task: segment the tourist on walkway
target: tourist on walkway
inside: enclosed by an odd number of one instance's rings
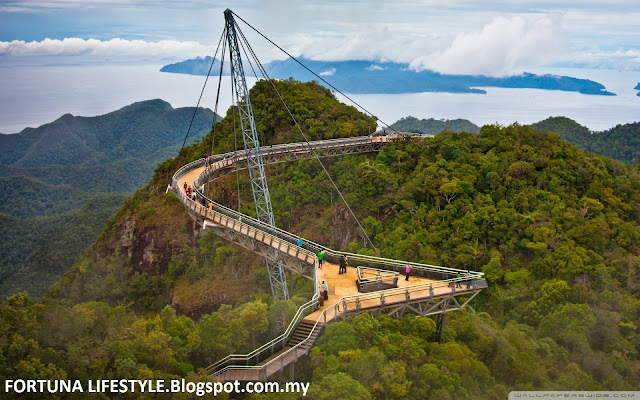
[[[348,260],[347,259],[345,255],[342,255],[340,258],[339,264],[340,266],[339,270],[339,274],[346,273],[347,271]]]
[[[462,278],[459,272],[457,274],[456,288],[462,288],[461,281]]]
[[[303,246],[303,242],[302,239],[298,238],[300,239],[297,239],[297,244],[300,248],[301,247]]]
[[[326,282],[324,281],[323,281],[324,297],[325,300],[328,300],[328,286]]]
[[[324,252],[323,250],[322,250],[318,252],[317,255],[319,263],[319,269],[322,269],[323,264]]]
[[[411,268],[410,264],[407,264],[405,270],[405,272],[406,276],[405,281],[409,281],[410,271],[411,273]]]

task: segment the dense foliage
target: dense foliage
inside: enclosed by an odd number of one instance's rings
[[[60,278],[94,240],[105,225],[105,221],[117,212],[128,196],[120,194],[95,194],[85,197],[79,207],[56,215],[31,218],[20,218],[0,213],[0,286],[0,293],[16,293],[26,290],[35,294],[44,294],[54,282]]]
[[[169,104],[161,100],[151,100],[133,104],[111,113],[96,117],[76,117],[66,115],[55,121],[35,129],[29,128],[13,135],[0,135],[0,201],[0,224],[5,227],[0,234],[0,296],[4,297],[26,289],[30,295],[40,297],[62,275],[98,236],[105,226],[105,221],[116,213],[128,195],[148,181],[157,163],[174,155],[182,143],[194,110],[190,108],[173,109]],[[190,136],[199,139],[209,131],[214,115],[210,110],[202,109],[196,115]]]
[[[447,316],[442,344],[430,341],[436,325],[431,319],[406,316],[399,320],[365,315],[330,324],[307,360],[296,367],[297,380],[311,379],[310,398],[399,398],[504,399],[509,391],[526,389],[633,390],[640,389],[640,246],[640,169],[582,151],[551,133],[517,125],[506,127],[484,126],[479,134],[446,132],[423,141],[402,140],[386,145],[379,154],[328,158],[324,162],[383,256],[485,271],[490,286],[465,310]],[[192,372],[232,351],[249,349],[279,332],[302,298],[286,303],[271,303],[260,258],[201,232],[174,197],[163,192],[175,169],[211,150],[210,136],[159,166],[149,185],[130,198],[86,256],[54,287],[44,304],[34,303],[19,293],[0,306],[0,375],[4,377],[133,378],[195,377]],[[312,160],[269,166],[270,189],[278,225],[334,248],[371,253],[316,162]],[[364,134],[374,122],[336,101],[328,91],[314,84],[279,82],[283,95],[299,120],[316,138]],[[293,125],[280,116],[264,82],[250,91],[265,143],[300,140]],[[230,113],[216,128],[216,152],[233,150],[233,117]],[[232,207],[237,203],[235,175],[218,182],[211,196]],[[307,281],[290,279],[292,292],[307,296],[312,291]],[[245,177],[240,179],[242,211],[252,210]],[[323,112],[327,113],[318,126],[311,122]]]
[[[484,126],[480,135],[444,133],[422,143],[402,142],[386,146],[374,159],[347,158],[337,161],[333,168],[352,205],[356,203],[378,248],[386,256],[482,270],[491,284],[475,306],[479,314],[457,313],[445,328],[445,342],[441,345],[424,343],[425,334],[410,336],[402,328],[367,337],[375,329],[370,326],[359,330],[356,320],[334,325],[325,335],[329,348],[319,345],[313,365],[313,382],[323,383],[330,375],[348,374],[375,397],[398,397],[423,398],[450,393],[452,398],[504,398],[505,393],[517,389],[636,389],[640,386],[640,337],[637,322],[640,317],[639,225],[640,177],[638,170],[601,157],[588,155],[553,135],[518,126],[506,127]],[[427,388],[420,388],[422,368],[433,371]],[[391,379],[384,363],[371,363],[370,356],[396,365]],[[454,361],[478,372],[457,369],[445,363]],[[409,347],[412,358],[404,358],[396,346]],[[353,250],[361,249],[361,238],[348,245]],[[366,324],[389,325],[385,317]],[[403,392],[402,396],[391,395],[395,383]],[[359,335],[334,333],[339,328]],[[363,365],[379,365],[377,369],[363,370]],[[440,382],[444,373],[450,380]]]
[[[584,149],[622,162],[636,164],[640,159],[640,122],[624,124],[619,124],[611,129],[599,132],[592,132],[587,128],[566,117],[551,117],[547,119],[531,125],[536,130],[556,132],[564,139]]]
[[[480,129],[478,126],[465,119],[452,119],[454,120],[443,119],[437,120],[432,118],[420,120],[414,117],[409,116],[409,117],[402,118],[391,125],[392,128],[398,131],[426,134],[437,134],[444,131],[459,132],[471,132],[478,133]]]

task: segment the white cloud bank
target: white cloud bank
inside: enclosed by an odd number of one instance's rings
[[[430,70],[447,74],[464,74],[498,76],[518,74],[528,69],[551,64],[562,57],[568,40],[568,35],[562,27],[562,17],[558,14],[536,15],[497,17],[478,30],[446,37],[438,34],[407,34],[407,30],[400,30],[385,26],[368,25],[345,37],[320,38],[307,35],[296,35],[294,42],[295,52],[311,59],[328,61],[349,60],[375,60],[408,63],[413,70]]]
[[[476,74],[499,76],[518,74],[527,69],[548,65],[562,58],[568,36],[562,28],[561,16],[555,14],[530,16],[498,17],[478,31],[458,34],[454,37],[434,35],[398,33],[388,27],[371,25],[362,27],[361,31],[350,34],[345,37],[316,37],[308,35],[295,35],[292,45],[295,49],[292,53],[316,60],[385,60],[411,64],[411,68],[417,70],[427,69],[447,74]],[[87,55],[112,56],[166,56],[190,58],[198,55],[213,54],[214,48],[192,41],[163,40],[159,41],[131,40],[116,38],[106,41],[94,39],[66,38],[62,40],[52,39],[28,42],[22,41],[0,42],[0,56],[64,56]],[[322,73],[328,76],[336,72],[329,70]],[[381,68],[372,63],[371,69]]]
[[[176,56],[205,54],[212,49],[197,42],[189,41],[163,40],[155,42],[140,40],[128,40],[117,38],[105,41],[95,39],[67,38],[61,40],[48,38],[41,41],[26,42],[17,40],[9,42],[0,42],[0,56],[18,56],[83,55],[99,55],[110,56],[114,55],[135,56],[159,55]]]
[[[412,68],[418,70],[427,69],[449,74],[479,74],[493,76],[502,76],[520,73],[527,68],[549,65],[560,57],[567,40],[567,36],[561,26],[561,19],[559,15],[547,15],[526,18],[521,16],[509,18],[500,17],[495,19],[479,31],[459,34],[446,49],[416,58],[411,63]]]

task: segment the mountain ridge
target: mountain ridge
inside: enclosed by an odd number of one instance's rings
[[[5,295],[24,290],[36,297],[43,295],[53,283],[57,281],[75,260],[98,236],[105,226],[105,221],[117,212],[123,201],[149,179],[158,163],[175,155],[182,144],[187,127],[193,115],[194,108],[173,108],[164,100],[154,99],[134,103],[112,112],[94,117],[81,117],[65,114],[50,123],[34,128],[28,128],[16,134],[0,135],[0,183],[1,193],[0,223],[8,229],[3,231],[0,249],[0,294]],[[201,139],[210,129],[214,113],[207,109],[200,109],[195,118],[191,133],[191,141]],[[67,246],[58,237],[72,237]],[[40,274],[41,280],[33,279]]]
[[[570,142],[585,150],[623,162],[630,164],[634,164],[640,161],[640,122],[621,124],[604,131],[592,131],[569,118],[565,117],[549,117],[549,118],[530,125],[535,129],[539,131],[551,131],[559,134],[562,139]]]

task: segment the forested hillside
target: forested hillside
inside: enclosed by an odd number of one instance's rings
[[[511,390],[545,389],[580,390],[640,390],[640,246],[640,169],[585,152],[556,135],[517,125],[506,127],[484,126],[479,134],[446,132],[423,141],[403,140],[386,145],[379,154],[342,156],[324,161],[383,256],[484,271],[490,286],[465,310],[447,316],[442,344],[429,341],[436,327],[432,319],[407,316],[399,320],[363,315],[329,325],[309,357],[296,366],[296,380],[311,381],[310,398],[504,399]],[[193,372],[233,351],[246,351],[278,333],[312,289],[308,281],[289,277],[294,300],[273,303],[267,292],[267,279],[260,258],[201,231],[173,195],[163,193],[176,168],[209,152],[211,136],[160,165],[146,188],[138,190],[110,222],[100,238],[52,290],[44,303],[35,303],[18,294],[0,306],[0,376],[43,379],[63,376],[69,379],[107,378],[198,379]],[[335,248],[369,252],[316,161],[312,160],[269,166],[269,184],[278,226]],[[366,134],[374,121],[338,103],[329,91],[312,83],[279,82],[285,100],[312,139]],[[296,129],[279,108],[267,85],[259,82],[251,91],[257,123],[265,144],[300,140]],[[234,149],[232,109],[216,130],[216,152]],[[231,175],[221,180],[211,196],[230,206],[237,207],[236,177]],[[248,181],[240,176],[242,211],[252,212]]]
[[[133,104],[111,113],[96,117],[75,117],[68,114],[53,122],[34,129],[28,128],[20,133],[0,136],[0,223],[5,229],[0,230],[0,296],[4,299],[7,295],[26,290],[33,296],[40,296],[70,268],[78,257],[98,236],[105,226],[105,221],[115,214],[129,194],[145,184],[158,163],[174,155],[181,146],[194,110],[190,108],[173,109],[167,102],[157,99]],[[191,140],[200,138],[209,132],[214,117],[211,110],[199,109],[191,131]]]
[[[480,128],[471,122],[465,119],[456,119],[452,120],[444,119],[437,120],[432,118],[420,120],[414,117],[409,116],[409,117],[402,118],[391,125],[391,128],[403,132],[409,132],[425,134],[437,134],[444,131],[459,132],[471,132],[478,133]]]
[[[608,130],[597,132],[592,132],[587,128],[568,118],[564,117],[551,117],[547,119],[531,125],[534,129],[542,131],[550,131],[558,133],[562,138],[588,151],[627,163],[636,164],[640,159],[640,122],[624,124],[620,124]]]

